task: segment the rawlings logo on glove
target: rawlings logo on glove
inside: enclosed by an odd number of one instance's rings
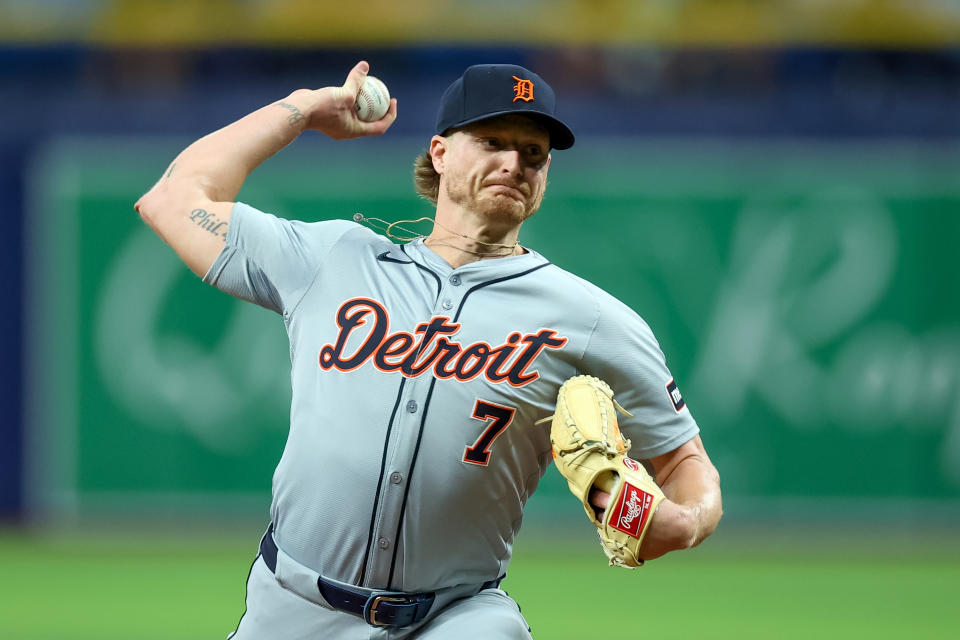
[[[625,490],[621,494],[621,498],[613,510],[613,516],[610,521],[613,527],[636,538],[640,537],[640,532],[643,528],[649,516],[654,497],[650,494],[639,489],[625,481]]]
[[[589,519],[597,528],[602,546],[612,565],[633,568],[644,564],[637,554],[658,506],[664,498],[663,493],[641,464],[626,456],[631,444],[620,432],[616,416],[617,409],[629,416],[613,399],[613,390],[604,382],[594,377],[582,375],[571,377],[559,389],[556,412],[552,418],[551,441],[555,463],[560,472],[567,480],[570,490],[582,503]],[[589,499],[590,493],[595,488],[610,493],[609,507],[599,516]]]

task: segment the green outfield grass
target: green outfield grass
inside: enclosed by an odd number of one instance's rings
[[[953,535],[920,540],[913,536],[870,538],[849,534],[827,538],[727,531],[702,547],[654,562],[636,572],[607,567],[600,549],[582,540],[567,543],[524,531],[504,588],[519,602],[538,640],[594,637],[602,630],[617,638],[758,638],[900,638],[957,638],[960,597],[960,551]],[[172,639],[224,638],[243,611],[244,585],[257,533],[195,533],[191,535],[83,534],[32,535],[10,530],[0,533],[0,638],[5,640]]]

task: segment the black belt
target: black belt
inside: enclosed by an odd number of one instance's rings
[[[405,627],[421,621],[426,615],[435,599],[435,593],[424,593],[412,594],[401,592],[375,590],[374,592],[355,590],[329,581],[320,576],[317,582],[318,590],[326,602],[336,609],[359,616],[372,626],[379,627]],[[267,567],[275,574],[276,570],[278,548],[273,538],[273,525],[261,541],[259,551]],[[483,583],[480,590],[497,587],[503,577]]]

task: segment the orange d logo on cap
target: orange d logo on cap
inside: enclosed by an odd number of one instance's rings
[[[514,95],[512,102],[519,100],[527,102],[533,101],[534,97],[533,90],[534,86],[532,81],[519,78],[514,75],[513,78],[516,82],[513,87]]]

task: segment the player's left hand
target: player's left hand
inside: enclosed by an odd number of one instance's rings
[[[687,548],[689,544],[692,515],[689,508],[664,498],[658,506],[639,550],[639,556],[646,561],[660,557],[671,551]],[[590,495],[590,504],[602,512],[609,506],[610,494],[598,489],[592,489]]]
[[[397,116],[397,102],[395,98],[391,99],[388,111],[381,119],[374,122],[365,122],[359,119],[354,108],[358,95],[370,68],[366,61],[360,61],[353,67],[342,86],[336,87],[327,87],[315,90],[303,89],[293,92],[286,101],[296,105],[305,117],[305,128],[319,131],[336,140],[381,135],[393,124]]]

